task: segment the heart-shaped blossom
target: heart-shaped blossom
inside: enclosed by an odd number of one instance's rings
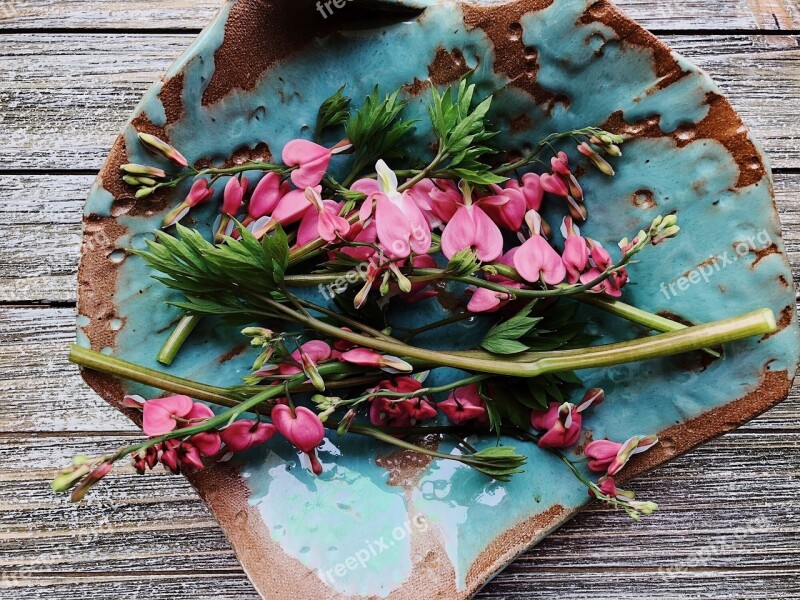
[[[526,204],[528,210],[533,210],[540,211],[544,194],[540,175],[535,173],[527,173],[522,176],[521,183],[514,179],[509,180],[505,185],[506,189],[516,189],[521,191],[525,200]]]
[[[241,452],[262,444],[270,440],[277,430],[273,424],[253,420],[243,419],[236,421],[224,429],[221,434],[221,439],[225,444],[226,448],[232,452]]]
[[[581,275],[588,265],[589,253],[587,242],[580,234],[579,230],[575,225],[571,217],[567,216],[563,218],[562,229],[562,234],[565,238],[565,243],[564,250],[562,254],[562,261],[566,269],[567,275],[567,280],[570,284],[574,284],[578,282]]]
[[[285,144],[282,153],[282,160],[287,166],[296,167],[291,173],[291,179],[295,186],[301,189],[317,186],[322,180],[330,164],[332,157],[331,150],[308,140],[296,139]]]
[[[623,443],[616,442],[609,440],[598,440],[590,442],[584,451],[585,455],[590,459],[587,466],[592,470],[598,472],[605,472],[609,475],[615,475],[625,466],[632,456],[646,451],[658,442],[658,438],[651,436],[633,436]]]
[[[462,199],[463,203],[456,211],[445,227],[441,239],[442,252],[449,259],[462,250],[467,249],[474,249],[480,261],[487,262],[497,259],[503,252],[503,238],[499,228],[479,205],[472,200],[472,190],[467,182],[461,180],[459,187],[462,193]]]
[[[376,202],[375,217],[377,236],[381,246],[389,257],[395,259],[406,259],[412,251],[417,254],[426,254],[431,247],[431,235],[429,223],[410,194],[397,192],[398,182],[395,174],[381,159],[376,165],[380,193],[375,195]]]
[[[452,422],[457,425],[474,422],[474,423],[481,424],[488,422],[488,415],[484,401],[480,396],[478,383],[454,389],[446,400],[437,403],[437,409],[441,410],[447,417]]]
[[[365,348],[355,348],[341,353],[339,357],[341,361],[362,366],[374,367],[391,373],[408,372],[413,371],[413,366],[397,357],[383,354],[371,349]]]
[[[318,475],[322,473],[322,467],[316,455],[316,449],[324,439],[325,429],[317,414],[305,407],[301,406],[293,409],[286,405],[277,405],[272,410],[272,421],[278,432],[282,435],[299,450],[308,455],[312,465],[313,472]]]
[[[495,312],[507,304],[511,299],[511,295],[506,292],[497,291],[478,286],[471,295],[467,308],[468,311],[474,313],[489,312]],[[522,284],[498,274],[499,275],[487,275],[486,279],[491,282],[500,284],[506,287],[516,289],[520,289]],[[513,266],[513,258],[519,247],[510,250],[499,259],[499,262],[508,266]]]
[[[563,282],[566,276],[566,269],[560,256],[541,234],[541,219],[536,211],[530,211],[526,216],[531,232],[531,237],[519,247],[513,258],[514,266],[521,276],[528,282],[535,283],[542,281],[549,285],[555,285]]]
[[[195,402],[189,397],[182,394],[168,397],[149,400],[143,404],[143,432],[149,437],[159,436],[170,432],[177,428],[179,421],[184,419],[192,410]]]

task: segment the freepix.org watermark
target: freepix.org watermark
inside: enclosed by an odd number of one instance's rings
[[[366,540],[363,547],[326,570],[321,569],[317,571],[318,576],[329,585],[334,585],[336,581],[359,569],[366,568],[370,560],[391,549],[395,544],[404,540],[411,535],[413,531],[422,532],[427,531],[429,526],[424,516],[420,514],[410,519],[403,525],[399,525],[393,528],[389,535],[372,540]]]
[[[750,253],[763,250],[774,244],[767,230],[761,230],[757,234],[737,243],[732,250],[718,256],[712,255],[697,267],[672,282],[661,282],[659,288],[662,294],[668,299],[676,297],[686,291],[692,286],[701,282],[708,283],[716,274]]]

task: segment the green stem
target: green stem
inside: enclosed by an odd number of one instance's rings
[[[447,151],[442,146],[441,139],[440,142],[440,148],[436,155],[429,165],[420,171],[410,179],[398,186],[397,191],[402,192],[412,187],[433,172],[447,155]]]
[[[600,309],[656,331],[663,332],[679,331],[688,327],[683,324],[644,310],[617,300],[594,294],[581,293],[573,297],[577,301]],[[720,353],[710,348],[704,348],[703,351],[716,358],[720,358]]]
[[[427,350],[404,344],[369,337],[342,329],[311,317],[299,314],[287,307],[269,298],[263,297],[261,301],[277,313],[283,313],[288,319],[313,328],[326,335],[404,358],[408,358],[439,365],[486,373],[523,377],[534,377],[546,373],[614,365],[677,354],[773,331],[777,328],[772,310],[763,309],[734,318],[688,328],[643,339],[589,348],[541,353],[525,353],[515,357],[499,359],[493,355],[484,356],[471,353],[446,353]]]
[[[172,331],[159,352],[157,356],[158,362],[168,366],[172,364],[180,349],[192,332],[201,321],[201,317],[197,315],[184,315],[176,326]]]

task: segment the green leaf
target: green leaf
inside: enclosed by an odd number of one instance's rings
[[[481,345],[481,347],[489,352],[496,354],[509,355],[516,354],[527,351],[530,348],[526,345],[515,340],[499,338],[493,338],[495,339],[484,340]]]
[[[343,124],[350,118],[350,107],[351,99],[343,94],[345,84],[332,95],[323,102],[320,107],[318,113],[316,129],[317,138],[324,129],[338,126]]]

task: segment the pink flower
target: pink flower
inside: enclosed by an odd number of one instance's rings
[[[224,188],[223,198],[222,213],[229,216],[235,216],[241,208],[243,204],[243,199],[248,186],[248,180],[245,178],[231,177]]]
[[[478,383],[463,387],[457,388],[451,393],[447,399],[437,404],[437,408],[441,410],[453,424],[459,425],[474,421],[479,424],[488,423],[488,414],[483,400],[480,396]]]
[[[612,258],[600,243],[590,238],[586,238],[590,251],[591,264],[594,266],[580,276],[581,283],[585,285],[590,283],[595,280],[614,265]],[[620,297],[622,294],[622,289],[628,280],[628,274],[626,269],[620,269],[592,288],[592,292],[604,293],[612,297]]]
[[[566,276],[566,269],[559,254],[550,245],[540,233],[541,219],[535,211],[530,211],[526,217],[530,221],[532,237],[519,247],[513,258],[514,266],[521,276],[527,281],[534,283],[542,281],[549,285],[561,284]]]
[[[545,432],[540,438],[538,444],[539,448],[549,448],[564,449],[575,445],[580,437],[582,425],[582,416],[574,404],[567,402],[561,404],[557,402],[551,402],[547,410],[532,410],[531,415],[531,424],[534,429]]]
[[[379,242],[389,256],[395,259],[406,259],[412,251],[417,254],[426,254],[431,247],[431,236],[430,227],[425,217],[409,193],[398,193],[397,188],[397,177],[381,159],[376,165],[381,193],[376,194],[375,220]]]
[[[253,447],[267,442],[274,435],[277,430],[273,424],[259,421],[243,419],[244,420],[237,420],[222,431],[221,438],[229,451],[236,452],[241,452],[249,449]]]
[[[191,443],[205,456],[214,456],[219,452],[221,445],[220,434],[216,431],[212,430],[199,433],[190,438]],[[184,417],[189,423],[181,424],[185,427],[196,425],[206,420],[215,416],[213,412],[207,405],[196,402],[189,413]]]
[[[458,209],[463,203],[463,198],[456,183],[448,179],[432,180],[432,186],[428,195],[432,225],[434,221],[444,225],[450,221]]]
[[[632,456],[646,451],[658,442],[658,438],[651,436],[634,436],[623,443],[619,443],[608,440],[597,440],[588,444],[584,452],[589,459],[588,468],[597,472],[605,472],[609,475],[613,475],[619,472],[627,463]]]
[[[496,312],[510,301],[511,297],[508,293],[495,291],[480,287],[473,292],[466,310],[473,313],[488,312]],[[486,280],[503,285],[510,288],[519,289],[523,286],[519,283],[500,275],[487,275]],[[499,259],[499,262],[508,266],[513,266],[513,258],[519,248],[514,247]]]
[[[209,200],[213,197],[214,191],[210,188],[206,179],[198,179],[193,184],[187,196],[184,201],[167,214],[162,221],[162,227],[166,228],[179,222],[192,208]]]
[[[297,448],[308,455],[312,465],[313,472],[318,475],[322,473],[322,467],[316,455],[316,449],[324,439],[325,433],[324,426],[317,415],[306,407],[296,407],[293,412],[289,406],[283,405],[277,405],[272,410],[272,421],[278,432]]]
[[[526,199],[522,191],[507,185],[505,190],[494,184],[489,187],[494,194],[480,199],[479,203],[482,210],[498,225],[512,231],[518,231],[522,224],[527,208]]]
[[[156,437],[173,431],[178,425],[178,420],[184,419],[193,409],[194,403],[190,397],[183,395],[175,395],[146,401],[143,406],[143,432],[149,437]]]
[[[208,180],[202,178],[195,181],[192,186],[184,202],[189,207],[193,207],[210,200],[214,193],[213,189],[209,187],[209,184]]]
[[[339,216],[339,204],[329,200],[323,201],[318,190],[310,187],[305,190],[305,194],[313,209],[306,212],[301,223],[301,228],[306,218],[312,219],[316,216],[316,226],[318,237],[328,242],[332,242],[347,235],[350,229],[350,224],[347,219]],[[298,231],[298,244],[303,245],[299,240],[300,238]],[[306,237],[309,234],[305,232]]]
[[[178,454],[180,462],[183,466],[188,466],[198,470],[203,470],[205,465],[204,464],[199,450],[193,443],[187,442],[182,442],[178,448]]]
[[[562,228],[562,232],[565,237],[565,245],[562,260],[567,272],[567,280],[570,284],[574,284],[579,281],[581,275],[586,268],[588,263],[589,253],[587,243],[575,226],[572,217],[564,217]]]
[[[389,372],[409,372],[414,369],[411,365],[395,356],[384,355],[374,350],[366,348],[355,348],[341,353],[340,358],[341,361],[362,366],[374,367],[385,370]]]
[[[412,425],[427,420],[437,417],[437,409],[425,400],[421,398],[411,398],[409,399],[405,399],[401,404],[402,409],[409,415]]]
[[[472,202],[472,191],[468,183],[462,181],[459,185],[463,195],[463,203],[456,211],[445,227],[441,237],[442,253],[449,259],[462,250],[470,248],[476,251],[479,260],[486,262],[494,260],[502,254],[503,248],[503,239],[499,228],[477,203]]]
[[[377,396],[371,399],[370,418],[372,424],[380,426],[405,427],[413,424],[414,416],[417,412],[413,406],[419,398],[399,399]],[[422,385],[416,378],[405,376],[399,376],[392,381],[388,380],[381,381],[372,391],[385,390],[396,393],[407,394],[422,389]],[[421,411],[428,410],[424,407],[420,406]]]
[[[272,223],[277,222],[284,226],[294,223],[302,219],[305,212],[311,207],[311,203],[308,199],[305,189],[298,189],[287,192],[281,199],[277,205],[272,215]],[[322,187],[317,185],[314,189],[317,193],[321,193]]]
[[[539,211],[541,207],[544,194],[544,190],[541,181],[540,175],[533,173],[526,173],[522,178],[522,186],[517,180],[513,179],[509,180],[505,185],[506,189],[517,189],[522,192],[526,202],[527,209]]]
[[[282,184],[280,175],[275,172],[268,172],[257,184],[251,196],[248,206],[248,215],[243,224],[246,225],[261,218],[272,214],[282,197],[290,191],[287,183]]]
[[[312,340],[301,345],[299,349],[293,352],[291,356],[295,363],[282,363],[278,368],[278,372],[283,375],[292,375],[301,373],[302,369],[296,364],[301,364],[304,356],[315,365],[327,360],[331,357],[331,348],[326,342],[319,340]]]
[[[317,186],[322,180],[329,166],[332,156],[331,150],[307,140],[295,139],[285,145],[282,152],[282,161],[289,167],[298,167],[291,172],[291,179],[295,186],[301,189]]]

